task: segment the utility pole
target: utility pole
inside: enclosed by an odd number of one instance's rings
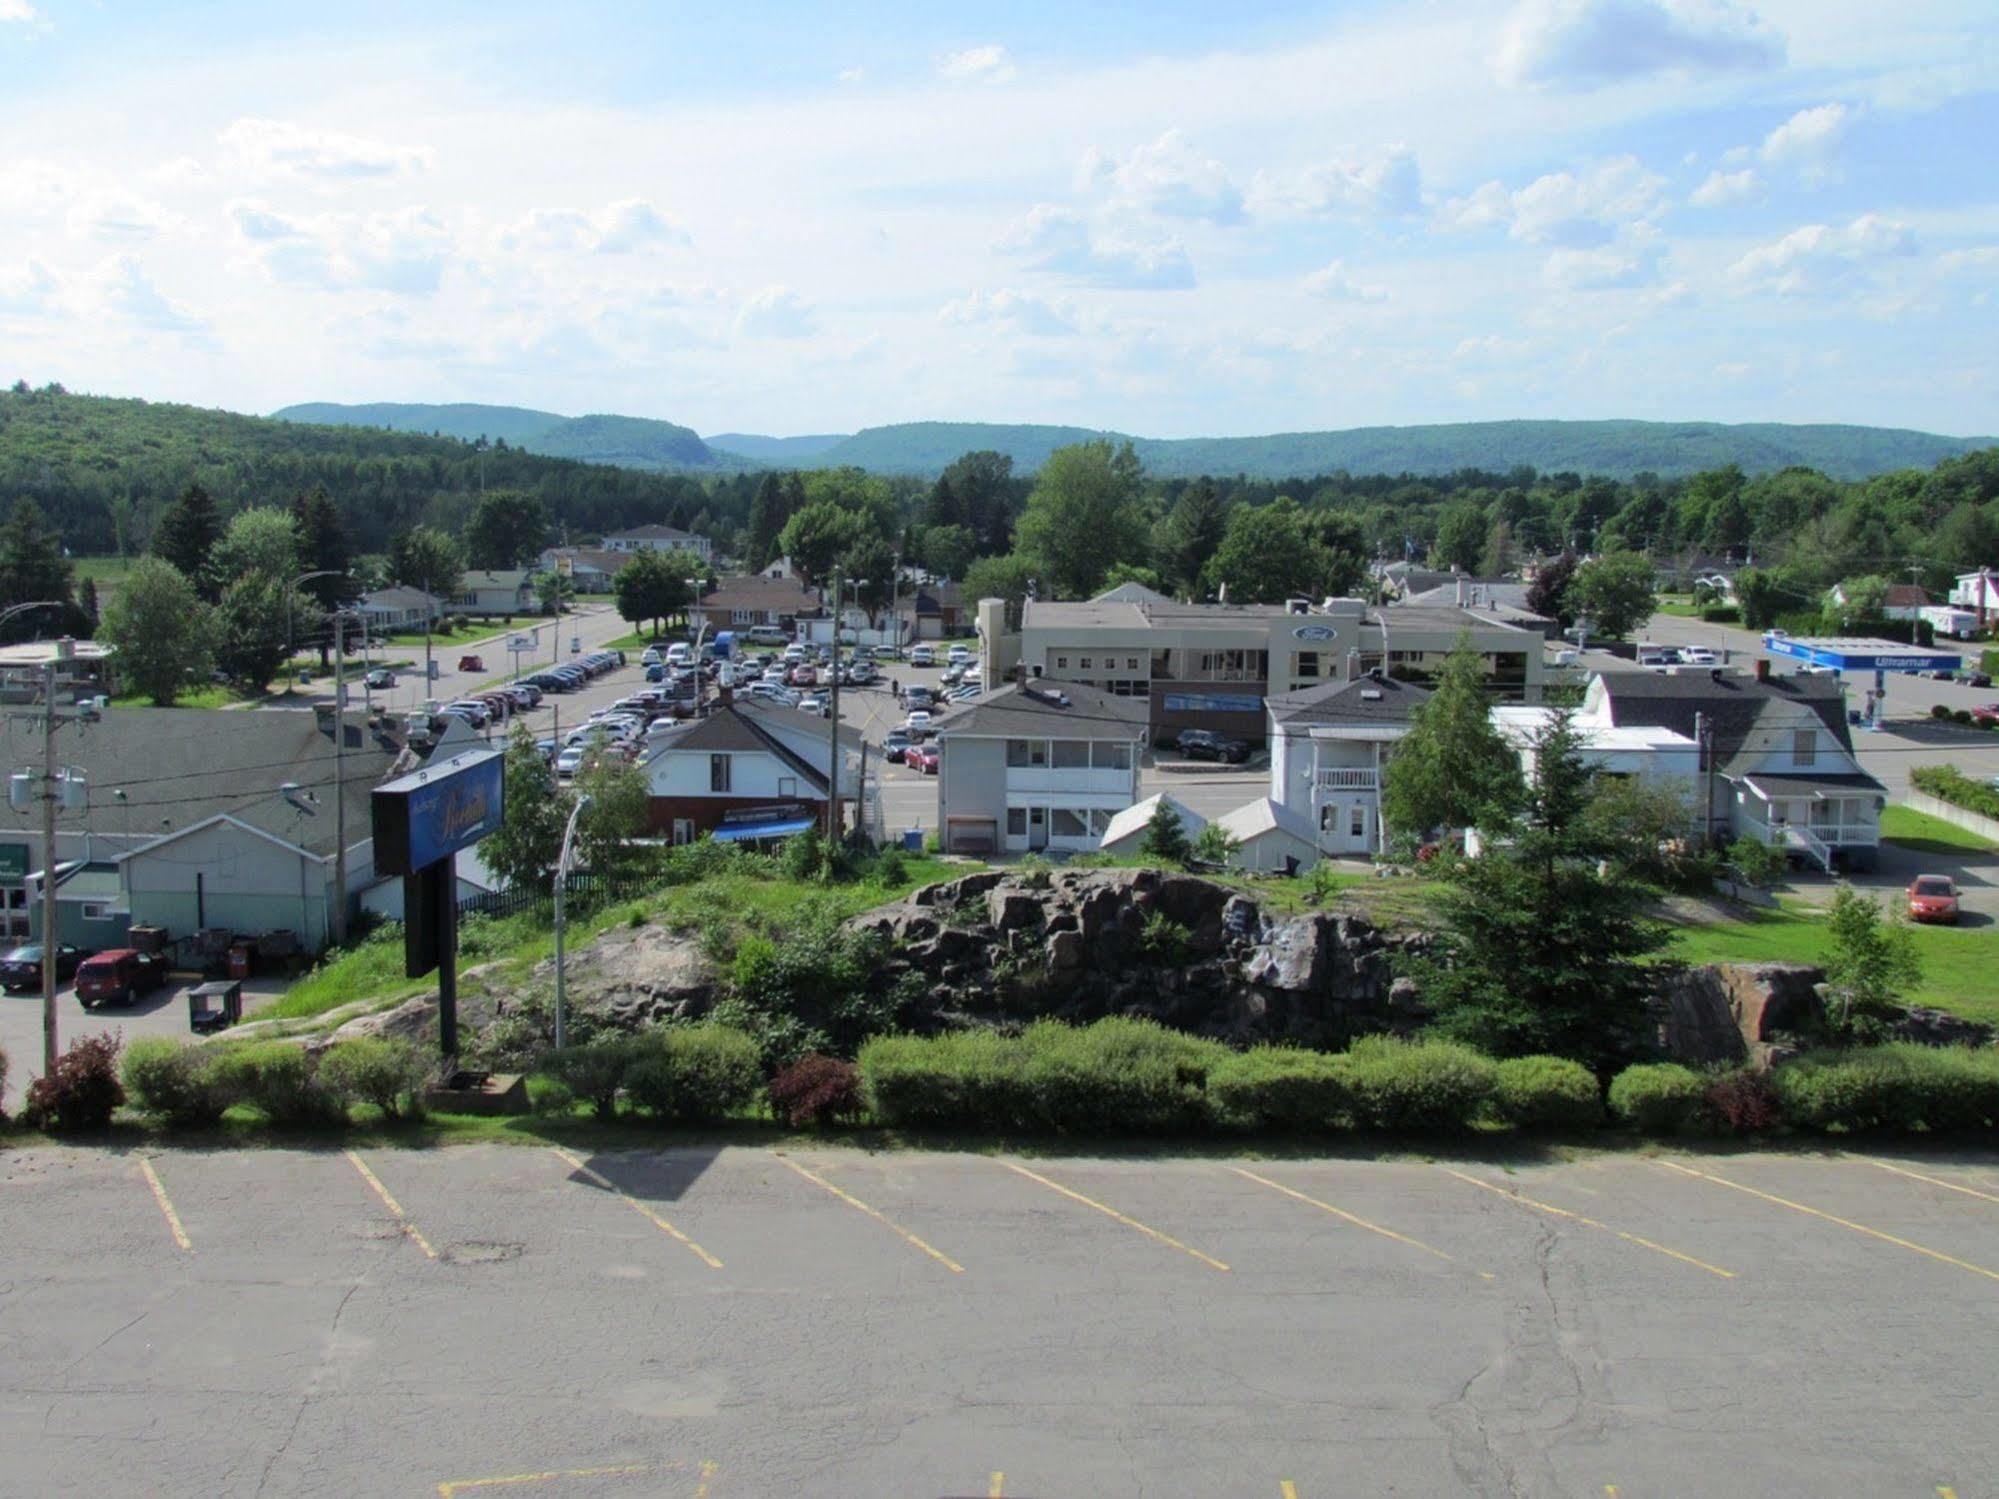
[[[56,717],[55,712],[56,672],[53,660],[42,666],[44,766],[42,780],[42,959],[41,966],[44,1042],[44,1077],[54,1077],[59,1051],[57,995],[59,969],[56,888],[56,820],[58,784],[55,744]]]
[[[1713,809],[1715,767],[1712,740],[1712,724],[1707,713],[1696,713],[1696,736],[1703,789],[1703,846],[1711,850],[1715,844]]]
[[[347,856],[344,815],[345,789],[344,767],[346,688],[344,673],[344,611],[337,607],[333,613],[335,662],[334,712],[333,716],[335,833],[334,871],[336,900],[333,915],[333,941],[335,946],[344,946],[347,938]]]
[[[573,841],[580,815],[592,800],[588,794],[579,794],[567,821],[553,881],[555,982],[554,1047],[559,1051],[566,1045],[566,1019],[564,889],[569,872]]]
[[[842,575],[837,565],[833,571],[833,607],[831,661],[831,686],[829,700],[829,764],[828,843],[836,843],[840,834],[840,754],[838,734],[840,722],[840,633],[842,610]]]

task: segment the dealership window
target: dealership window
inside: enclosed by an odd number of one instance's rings
[[[1006,762],[1010,768],[1041,768],[1047,765],[1047,741],[1010,739],[1007,741]]]
[[[731,769],[731,756],[726,754],[710,754],[710,771],[711,793],[728,793],[731,789],[732,778]]]
[[[1129,770],[1131,762],[1131,744],[1121,741],[1094,741],[1092,745],[1092,765],[1098,769]]]
[[[1027,832],[1027,813],[1025,808],[1015,807],[1007,809],[1007,832],[1009,837],[1025,837]]]
[[[1315,651],[1299,652],[1297,659],[1297,676],[1316,679],[1321,674],[1320,661],[1320,653]]]
[[[1089,835],[1088,811],[1065,808],[1052,808],[1050,814],[1050,832],[1052,837],[1071,838],[1081,838]]]
[[[1057,740],[1053,742],[1052,765],[1058,769],[1087,769],[1090,765],[1090,743],[1086,741]]]
[[[1816,753],[1816,732],[1807,728],[1795,731],[1793,759],[1797,765],[1811,765],[1815,763]]]
[[[1094,658],[1090,656],[1081,656],[1078,660],[1078,669],[1084,671],[1089,671],[1094,669]]]

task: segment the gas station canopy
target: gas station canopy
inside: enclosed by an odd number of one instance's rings
[[[1762,636],[1763,647],[1774,656],[1788,657],[1809,665],[1828,667],[1843,674],[1871,672],[1878,675],[1887,672],[1909,673],[1936,670],[1959,671],[1964,661],[1960,653],[1939,651],[1877,638],[1861,637],[1803,637],[1772,630]]]

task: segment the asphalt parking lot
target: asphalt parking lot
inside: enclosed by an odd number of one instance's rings
[[[10,1493],[457,1495],[517,1491],[536,1499],[765,1495],[1238,1495],[1887,1496],[1963,1499],[1999,1494],[1999,1433],[1989,1417],[1999,1332],[1999,1155],[1606,1155],[1564,1162],[1035,1158],[738,1146],[598,1154],[491,1144],[430,1150],[126,1152],[37,1146],[0,1159],[0,1488]]]

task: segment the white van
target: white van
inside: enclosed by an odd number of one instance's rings
[[[675,642],[667,648],[665,659],[666,664],[672,667],[684,667],[694,665],[695,658],[692,646],[685,642]]]

